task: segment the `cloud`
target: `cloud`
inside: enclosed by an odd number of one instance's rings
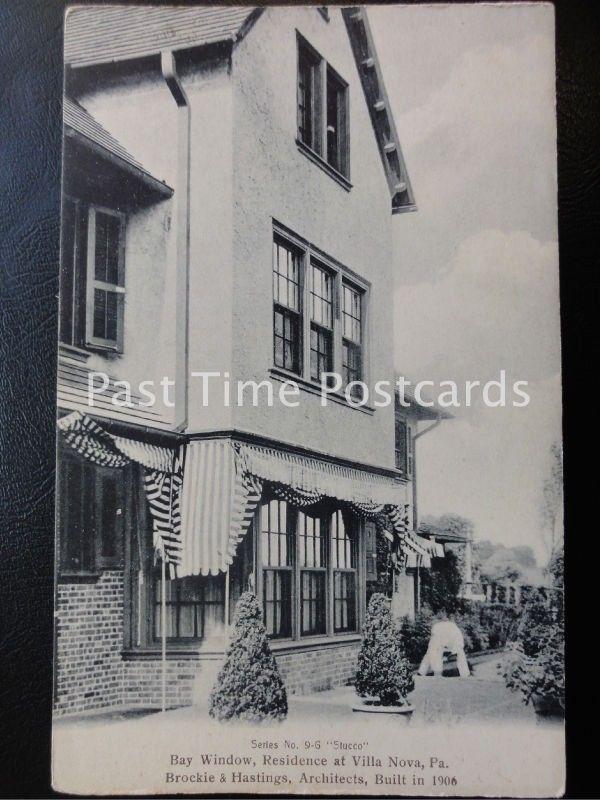
[[[397,112],[399,132],[419,211],[398,219],[395,233],[399,259],[398,281],[404,283],[427,278],[446,268],[462,239],[481,229],[526,230],[541,241],[556,239],[556,142],[553,37],[537,35],[521,39],[515,43],[471,48],[457,57],[445,81],[427,97],[423,104],[403,114]],[[390,91],[394,108],[402,109],[402,85],[410,76],[397,76]]]
[[[408,375],[440,381],[497,378],[502,368],[512,380],[538,381],[556,374],[560,367],[557,248],[554,243],[541,243],[527,233],[486,230],[471,236],[459,244],[455,257],[439,277],[430,282],[398,287],[395,292],[395,350],[398,369]]]

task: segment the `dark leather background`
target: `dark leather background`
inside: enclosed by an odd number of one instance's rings
[[[49,775],[53,632],[54,396],[56,355],[60,176],[63,0],[0,0],[0,615],[0,795],[7,797],[50,797]],[[597,716],[590,728],[579,718],[597,695],[597,656],[590,676],[580,680],[584,665],[574,632],[584,626],[595,635],[597,602],[589,600],[597,585],[598,511],[585,515],[584,500],[598,500],[598,452],[589,435],[599,426],[591,382],[597,369],[600,208],[598,188],[600,177],[599,144],[600,49],[599,2],[557,2],[559,150],[559,209],[565,398],[569,644],[569,796],[590,797],[584,775],[585,762],[594,769],[596,759],[586,759],[585,738],[596,740]],[[591,354],[583,349],[592,343]]]

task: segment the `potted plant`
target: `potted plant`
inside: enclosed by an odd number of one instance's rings
[[[359,653],[355,683],[356,692],[364,700],[359,704],[354,705],[352,710],[403,714],[408,720],[414,709],[407,701],[407,697],[414,687],[412,667],[404,652],[400,628],[392,622],[389,600],[383,594],[374,594],[369,602],[363,634],[362,646]]]
[[[288,708],[286,691],[275,660],[270,649],[266,630],[263,624],[260,606],[253,592],[245,592],[238,601],[232,635],[225,661],[218,674],[216,682],[209,699],[209,715],[223,722],[234,718],[259,722],[266,719],[281,720],[287,716]]]

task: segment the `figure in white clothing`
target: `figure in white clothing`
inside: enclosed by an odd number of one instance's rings
[[[470,671],[464,651],[464,640],[461,630],[453,621],[443,620],[433,624],[428,648],[419,668],[418,673],[425,676],[432,670],[436,676],[441,676],[443,672],[443,657],[445,650],[457,655],[457,664],[460,677],[470,677]]]

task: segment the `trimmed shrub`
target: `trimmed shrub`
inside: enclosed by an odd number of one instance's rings
[[[401,627],[393,624],[388,599],[378,593],[371,597],[367,612],[362,644],[358,659],[355,687],[359,696],[377,698],[382,705],[404,705],[408,694],[413,690],[414,684],[411,664],[405,655],[402,640]]]
[[[286,691],[275,660],[270,649],[266,630],[262,622],[261,608],[254,594],[246,591],[238,600],[232,636],[225,661],[218,674],[216,682],[209,699],[209,712],[211,717],[223,721],[235,718],[256,721],[267,719],[282,719],[287,716],[288,708]]]

